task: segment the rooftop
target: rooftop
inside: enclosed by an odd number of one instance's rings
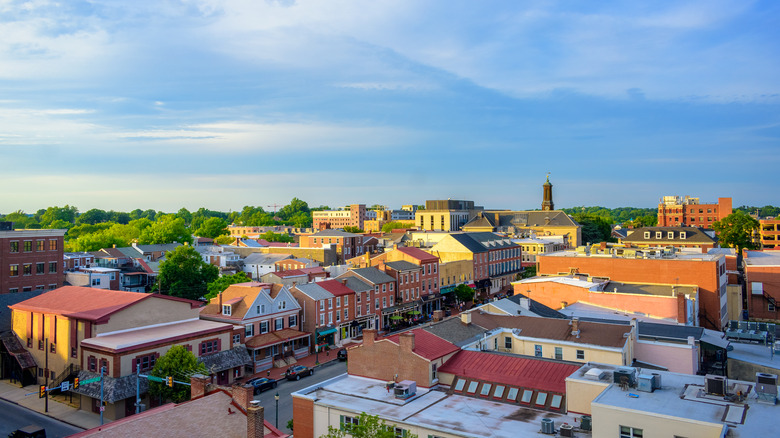
[[[143,293],[118,291],[72,286],[64,286],[10,306],[12,309],[43,313],[59,314],[67,317],[92,321],[100,320],[122,309],[142,300],[147,299],[156,295]]]
[[[354,294],[355,292],[347,286],[340,280],[332,279],[333,280],[328,280],[317,282],[318,285],[329,292],[335,296],[341,296],[345,295]]]
[[[99,335],[95,337],[86,339],[81,342],[82,345],[115,352],[119,352],[141,346],[152,345],[179,338],[197,336],[224,331],[232,331],[232,324],[196,319],[149,327],[144,327]]]
[[[398,247],[396,250],[401,252],[409,256],[417,259],[421,261],[433,261],[438,260],[438,257],[418,248],[414,247]]]
[[[434,360],[459,350],[457,346],[452,343],[421,328],[410,331],[415,335],[413,352],[429,360]],[[396,344],[399,344],[400,333],[381,339],[387,340]]]
[[[746,257],[744,257],[745,266],[780,266],[780,251],[774,250],[767,250],[765,251],[746,251]]]
[[[720,254],[688,253],[674,252],[676,253],[667,252],[662,249],[642,249],[624,248],[624,254],[620,255],[614,250],[599,251],[598,253],[592,255],[589,251],[579,252],[580,248],[576,249],[570,249],[544,254],[540,254],[539,257],[551,257],[600,258],[627,259],[642,259],[641,254],[646,254],[645,259],[652,260],[687,261],[715,261],[724,256]]]

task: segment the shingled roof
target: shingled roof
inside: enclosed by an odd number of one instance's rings
[[[434,360],[459,350],[459,347],[450,342],[422,329],[415,329],[410,332],[414,334],[414,347],[413,352],[429,360]],[[382,339],[399,345],[400,334],[396,334]]]

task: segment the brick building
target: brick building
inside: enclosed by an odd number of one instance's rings
[[[327,229],[313,234],[300,236],[300,246],[311,248],[325,247],[331,245],[335,247],[341,262],[364,253],[363,236],[357,234],[335,229]]]
[[[778,301],[780,301],[780,251],[745,251],[744,262],[745,281],[748,289],[747,299],[749,319],[754,319],[778,321]],[[735,315],[732,319],[739,319]]]
[[[699,198],[675,196],[664,196],[660,201],[658,207],[658,227],[687,226],[711,229],[713,223],[724,218],[732,213],[732,198],[718,198],[718,203],[700,203]]]
[[[367,326],[369,320],[373,319],[373,315],[357,315],[357,305],[355,291],[346,286],[347,279],[329,280],[295,286],[289,290],[302,306],[302,330],[315,336],[316,331],[316,342],[311,343],[321,348],[326,345],[340,345],[344,341],[360,335],[362,328]]]
[[[674,247],[682,250],[706,253],[711,249],[718,246],[713,231],[709,230],[709,234],[705,229],[697,227],[681,226],[668,226],[666,227],[645,227],[631,230],[627,230],[627,234],[625,238],[619,239],[620,243],[628,244],[634,247],[642,248],[659,247]]]
[[[356,227],[359,229],[364,229],[364,222],[366,218],[366,206],[363,204],[352,204],[347,209],[339,210],[312,211],[313,228],[316,230],[335,229],[347,227]]]
[[[0,294],[56,289],[64,284],[63,253],[63,236],[67,230],[51,229],[25,230],[13,230],[10,222],[0,222]]]
[[[350,288],[356,291],[356,303],[362,306],[358,314],[363,315],[373,314],[378,320],[382,327],[389,327],[390,323],[390,317],[395,313],[393,309],[396,301],[396,279],[375,267],[352,269],[337,277],[337,279],[348,279],[352,277],[368,285],[370,289],[364,293],[360,292],[360,288],[349,286],[349,280],[347,284]]]
[[[728,279],[725,256],[718,254],[673,254],[663,250],[652,249],[646,250],[634,249],[608,248],[600,249],[594,246],[588,250],[570,250],[539,256],[538,275],[563,275],[576,274],[622,282],[697,286],[699,290],[698,296],[699,310],[699,325],[719,331],[729,320],[727,304],[726,287]]]

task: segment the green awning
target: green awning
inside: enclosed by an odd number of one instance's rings
[[[317,336],[321,336],[331,334],[336,332],[338,330],[335,328],[329,328],[331,329],[320,330],[322,331],[317,331]]]
[[[443,294],[450,293],[454,291],[455,290],[455,286],[449,286],[441,288],[440,289],[440,293]]]

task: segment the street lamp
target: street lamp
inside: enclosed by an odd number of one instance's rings
[[[279,396],[278,392],[277,392],[274,397],[276,406],[275,413],[276,418],[275,419],[275,425],[278,430],[278,418],[279,414],[278,410],[279,400]]]
[[[317,329],[315,326],[314,337],[315,357],[315,364],[319,364],[318,357],[318,340]]]

